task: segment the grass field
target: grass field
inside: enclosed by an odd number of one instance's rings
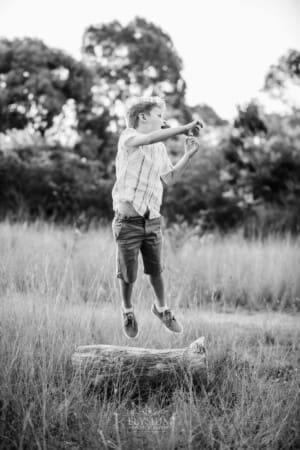
[[[37,223],[32,225],[1,223],[0,228],[0,327],[0,403],[1,411],[0,434],[0,449],[203,449],[263,449],[300,448],[300,323],[299,239],[273,237],[263,241],[246,241],[237,235],[225,238],[211,236],[201,240],[184,230],[165,230],[164,252],[166,265],[165,277],[168,288],[168,302],[177,310],[186,332],[178,337],[168,334],[148,311],[154,296],[142,272],[133,294],[141,331],[138,340],[128,342],[122,333],[117,285],[114,274],[114,245],[109,227],[78,235],[73,230]],[[154,395],[145,403],[132,404],[127,397],[120,398],[117,391],[113,397],[104,399],[87,393],[84,381],[79,382],[71,368],[71,356],[77,345],[94,343],[138,346],[152,348],[185,347],[202,334],[207,339],[209,383],[202,395],[177,389],[167,405]]]

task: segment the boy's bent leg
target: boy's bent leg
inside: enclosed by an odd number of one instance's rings
[[[131,300],[134,283],[126,283],[123,279],[119,279],[119,285],[121,293],[122,301],[122,306],[123,326],[123,330],[126,336],[130,338],[136,338],[139,332],[138,325]]]
[[[138,256],[143,237],[143,229],[140,223],[127,220],[117,219],[113,225],[113,230],[117,248],[117,252],[116,256],[117,262],[117,277],[124,281],[125,283],[130,284],[136,281],[138,266]]]
[[[161,320],[161,321],[168,330],[175,333],[182,333],[183,327],[176,319],[170,308],[165,303],[165,298],[164,294],[165,292],[162,274],[163,268],[161,263],[162,241],[160,226],[160,220],[155,220],[149,225],[149,230],[143,242],[141,249],[144,265],[145,273],[150,276],[150,281],[153,287],[156,296],[157,302],[153,304],[151,309],[153,314]]]
[[[165,306],[164,287],[164,283],[163,278],[161,273],[157,275],[149,275],[150,279],[150,282],[154,290],[158,304],[159,307],[163,307]]]
[[[164,284],[162,276],[163,267],[161,262],[162,252],[162,239],[161,230],[160,219],[153,219],[146,222],[147,226],[146,227],[147,232],[142,244],[141,248],[142,258],[143,256],[144,270],[145,274],[149,275],[151,284],[154,290],[157,301],[158,308],[165,307],[164,288]]]
[[[122,300],[123,329],[127,337],[134,338],[138,336],[138,327],[131,300],[134,282],[136,281],[138,266],[138,256],[142,237],[138,226],[128,221],[117,220],[113,226],[114,234],[117,246],[117,276],[119,279],[119,284]]]
[[[132,301],[132,295],[134,283],[136,280],[138,264],[138,256],[139,248],[136,246],[125,246],[127,245],[118,243],[117,258],[117,263],[118,267],[117,272],[117,276],[119,279],[119,284],[122,300],[123,330],[127,338],[136,338],[139,332],[138,325],[133,308]]]
[[[153,277],[159,277],[163,270],[162,260],[162,237],[161,232],[160,219],[153,219],[146,222],[146,233],[145,237],[141,246],[141,250],[143,261],[145,274],[149,275]],[[157,282],[161,284],[161,280],[158,278]]]
[[[119,278],[119,284],[122,300],[122,305],[124,310],[128,310],[132,308],[132,304],[131,300],[134,283],[128,283],[123,280],[124,279]]]

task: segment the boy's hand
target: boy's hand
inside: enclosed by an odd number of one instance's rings
[[[203,122],[199,119],[197,119],[191,122],[186,125],[186,130],[184,134],[185,134],[188,136],[193,136],[197,137],[200,136],[200,131],[204,126]]]
[[[185,155],[186,153],[189,157],[190,159],[200,148],[200,144],[198,140],[194,137],[187,137],[185,141]]]

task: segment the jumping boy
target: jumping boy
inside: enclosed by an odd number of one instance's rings
[[[161,258],[162,241],[160,212],[163,190],[163,183],[168,185],[175,181],[187,165],[190,159],[199,149],[198,140],[194,137],[187,137],[185,143],[185,154],[174,167],[169,158],[163,141],[180,134],[187,134],[191,132],[197,135],[202,124],[197,120],[182,126],[168,128],[164,119],[165,103],[160,97],[139,98],[127,111],[126,117],[128,126],[120,135],[116,160],[116,180],[112,193],[115,215],[112,225],[113,232],[117,247],[117,276],[119,280],[122,299],[124,330],[127,337],[134,338],[138,336],[138,326],[131,299],[134,284],[136,280],[138,267],[138,257],[140,250],[142,255],[145,274],[149,275],[151,284],[154,290],[156,301],[152,306],[152,313],[160,319],[167,329],[175,333],[182,333],[182,327],[166,304],[162,273],[163,269]]]

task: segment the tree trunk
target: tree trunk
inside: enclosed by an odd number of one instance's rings
[[[90,345],[78,347],[72,357],[73,366],[88,382],[89,387],[115,392],[120,390],[140,395],[146,392],[162,391],[166,394],[178,387],[190,388],[202,386],[207,380],[206,359],[206,352],[204,342],[204,337],[200,337],[186,348],[168,349],[151,349],[105,345]]]

